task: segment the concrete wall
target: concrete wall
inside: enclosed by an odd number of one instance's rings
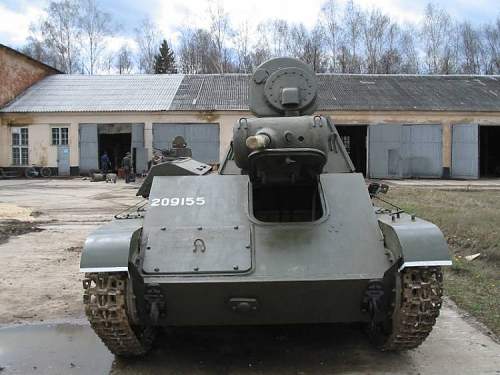
[[[69,136],[70,154],[70,165],[76,167],[79,163],[78,134],[78,124],[83,123],[109,124],[114,123],[145,123],[145,146],[149,151],[149,157],[152,157],[152,124],[157,122],[166,123],[220,123],[220,142],[221,146],[220,155],[222,159],[232,137],[232,126],[242,117],[251,117],[250,112],[228,111],[224,112],[210,112],[206,113],[196,112],[128,113],[80,113],[28,114],[1,114],[0,139],[0,166],[11,166],[10,144],[11,140],[9,126],[29,125],[30,149],[30,163],[37,163],[53,167],[57,166],[57,147],[50,145],[50,125],[67,124],[70,128]],[[443,168],[449,170],[451,166],[451,125],[459,124],[500,125],[500,112],[482,113],[462,112],[352,112],[324,112],[325,115],[330,115],[334,123],[343,125],[356,124],[370,125],[375,124],[440,124],[443,128]]]
[[[0,107],[9,102],[26,89],[41,79],[48,75],[56,73],[55,70],[7,47],[0,45]]]
[[[0,114],[0,166],[6,167],[12,165],[11,154],[11,135],[10,126],[27,126],[29,130],[30,162],[50,167],[57,167],[57,147],[51,145],[51,134],[50,127],[55,126],[69,126],[70,166],[75,167],[79,165],[79,138],[78,125],[82,123],[112,124],[125,123],[145,123],[144,141],[151,159],[153,152],[153,135],[152,131],[153,123],[218,123],[220,127],[220,161],[223,157],[232,137],[232,126],[242,117],[250,117],[250,112],[232,112],[221,114],[208,113],[171,112],[167,113],[72,113],[30,114]]]

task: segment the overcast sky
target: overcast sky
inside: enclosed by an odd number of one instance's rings
[[[103,9],[112,15],[114,21],[120,28],[111,44],[118,46],[126,39],[133,37],[133,31],[142,18],[149,17],[159,25],[166,39],[175,42],[178,29],[184,25],[193,24],[206,25],[207,0],[100,0]],[[309,28],[313,27],[317,19],[323,0],[221,0],[236,27],[246,20],[251,27],[268,18],[281,18],[293,22],[302,22]],[[21,47],[29,34],[29,25],[41,18],[48,1],[44,0],[0,0],[0,43],[16,48]],[[453,16],[459,19],[467,19],[475,24],[490,21],[500,15],[500,0],[440,0],[434,2],[445,9]],[[358,0],[354,2],[366,10],[376,7],[401,22],[416,22],[422,17],[423,9],[429,0]],[[338,7],[342,8],[347,0],[337,0]]]

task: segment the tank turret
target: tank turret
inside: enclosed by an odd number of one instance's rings
[[[330,170],[340,172],[355,171],[348,155],[339,139],[339,135],[327,117],[319,116],[312,116],[317,106],[317,84],[315,74],[309,66],[298,60],[290,58],[277,58],[264,63],[257,68],[250,81],[250,109],[257,118],[243,118],[234,126],[233,143],[234,158],[236,165],[249,175],[252,182],[258,184],[294,184],[314,180],[321,174],[331,157]]]

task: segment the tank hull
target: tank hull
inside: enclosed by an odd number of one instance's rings
[[[369,321],[369,315],[361,311],[360,305],[369,280],[329,280],[317,281],[258,282],[194,283],[166,283],[158,284],[166,300],[165,315],[158,320],[157,324],[166,326],[255,325],[290,324],[348,322]],[[231,302],[235,300],[251,300],[255,305],[256,309],[247,311],[235,311]]]

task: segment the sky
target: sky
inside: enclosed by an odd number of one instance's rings
[[[164,37],[175,44],[179,34],[179,28],[191,24],[207,25],[207,0],[98,0],[104,10],[111,14],[117,29],[114,37],[109,39],[109,47],[116,50],[124,42],[133,40],[134,30],[144,18],[149,17],[158,25]],[[269,18],[280,18],[292,22],[301,22],[311,29],[317,21],[323,0],[220,0],[235,26],[248,22],[250,28]],[[16,48],[21,48],[29,35],[30,25],[43,17],[48,0],[0,0],[0,43]],[[434,3],[444,8],[456,19],[467,19],[475,24],[492,21],[500,14],[500,0],[435,0]],[[354,0],[357,5],[367,10],[377,7],[394,19],[404,23],[418,22],[422,15],[428,0]],[[343,8],[347,0],[336,0],[338,7]]]

